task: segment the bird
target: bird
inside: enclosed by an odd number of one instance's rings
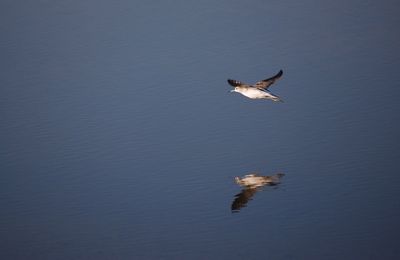
[[[230,79],[227,80],[230,85],[234,87],[234,89],[230,91],[233,92],[237,92],[249,98],[254,99],[269,99],[276,102],[278,101],[283,102],[283,100],[279,97],[275,95],[268,91],[268,88],[277,80],[282,76],[283,72],[281,69],[277,74],[271,77],[257,82],[253,85],[246,84],[236,80]]]

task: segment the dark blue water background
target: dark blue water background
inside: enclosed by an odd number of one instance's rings
[[[399,4],[395,1],[127,1],[5,1],[0,3],[0,113],[1,117],[0,132],[0,259],[398,259],[400,255],[398,243],[400,230],[399,113],[400,23]],[[233,178],[256,171],[267,176],[279,172],[286,173],[279,186],[262,188],[238,213],[230,212],[234,196],[242,191]],[[270,90],[284,99],[284,103],[248,99],[236,93],[230,93],[226,78],[232,78],[251,83],[275,74],[281,68],[285,73]]]

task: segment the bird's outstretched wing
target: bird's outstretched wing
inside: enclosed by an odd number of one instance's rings
[[[263,89],[264,90],[268,88],[270,86],[277,80],[281,77],[283,73],[281,69],[277,74],[272,77],[271,77],[267,79],[262,80],[254,84],[253,86],[259,89]]]
[[[259,190],[256,188],[244,188],[240,193],[236,194],[234,200],[231,205],[231,211],[234,212],[239,212],[242,207],[246,207],[247,204],[257,192]]]
[[[235,87],[238,86],[244,86],[248,84],[245,84],[239,81],[231,79],[229,79],[227,80],[230,85]]]

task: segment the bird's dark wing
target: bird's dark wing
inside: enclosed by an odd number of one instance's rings
[[[270,86],[277,80],[281,77],[283,73],[281,69],[277,74],[272,77],[271,77],[267,79],[262,80],[254,84],[253,86],[259,89],[263,89],[264,90],[268,88]]]
[[[239,212],[241,208],[246,206],[249,200],[253,199],[252,198],[258,190],[257,188],[244,188],[240,193],[235,195],[235,198],[233,202],[232,201],[231,210],[233,212]]]
[[[229,79],[227,80],[230,85],[235,87],[238,86],[242,86],[247,85],[239,81],[231,79]]]

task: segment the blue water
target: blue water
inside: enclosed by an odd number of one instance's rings
[[[400,255],[398,244],[400,230],[399,147],[400,119],[398,70],[400,62],[399,6],[396,1],[195,1],[1,1],[0,6],[0,107],[1,122],[0,127],[0,259],[398,259]],[[230,208],[236,196],[243,189],[234,182],[234,176],[242,176],[251,172],[270,175],[280,172],[285,174],[279,185],[261,188],[237,213]],[[226,79],[231,78],[250,83],[272,76],[282,68],[284,75],[270,90],[285,101],[251,100],[231,91]]]

